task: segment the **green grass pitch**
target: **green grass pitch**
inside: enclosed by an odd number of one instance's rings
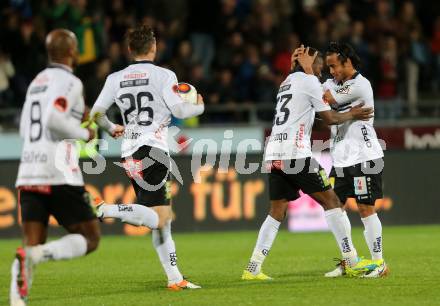
[[[170,292],[165,289],[165,278],[149,237],[136,237],[108,236],[103,238],[99,250],[85,258],[70,261],[45,263],[37,267],[29,305],[59,306],[98,305],[316,305],[400,305],[440,305],[440,226],[415,226],[411,227],[384,227],[384,245],[386,258],[392,274],[385,279],[325,279],[322,274],[333,267],[332,258],[339,256],[331,233],[318,233],[296,234],[280,231],[263,270],[275,279],[269,282],[245,282],[239,280],[256,240],[257,232],[230,232],[174,234],[178,252],[180,269],[189,279],[203,286],[202,290],[194,291]],[[0,305],[8,305],[9,272],[14,250],[20,240],[0,240]],[[356,227],[353,231],[353,239],[360,254],[368,255],[361,229]]]

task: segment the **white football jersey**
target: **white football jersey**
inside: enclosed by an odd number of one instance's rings
[[[115,102],[119,108],[124,122],[125,129],[121,149],[121,153],[122,157],[130,156],[142,146],[146,145],[158,148],[167,152],[169,151],[167,140],[168,130],[168,126],[171,120],[171,113],[170,108],[179,103],[185,103],[177,93],[177,89],[176,85],[178,82],[175,73],[169,70],[155,65],[150,61],[139,61],[130,65],[124,69],[111,74],[107,78],[106,82],[94,106],[98,106],[107,109]]]
[[[265,160],[275,160],[298,159],[304,158],[312,156],[311,145],[311,132],[315,116],[315,112],[330,111],[330,106],[322,101],[322,87],[316,76],[303,73],[304,72],[296,72],[289,75],[283,82],[280,87],[277,98],[276,112],[270,137],[268,140],[265,152]]]
[[[367,121],[348,121],[339,125],[333,125],[331,128],[331,134],[330,149],[334,167],[346,167],[367,161],[377,159],[383,157],[383,152],[375,131],[373,126],[374,118]],[[329,89],[336,102],[335,109],[340,112],[348,112],[352,107],[364,102],[366,107],[374,108],[374,102],[373,91],[370,82],[364,77],[360,73],[356,73],[351,79],[343,83],[339,83],[333,79],[329,79],[323,84],[324,90]]]
[[[39,73],[31,83],[27,91],[26,98],[22,111],[20,125],[20,135],[24,141],[23,149],[17,177],[16,186],[43,185],[58,185],[65,184],[79,186],[84,185],[81,171],[78,165],[78,158],[74,140],[64,140],[68,138],[74,138],[87,139],[89,134],[87,130],[80,127],[81,121],[85,108],[83,96],[83,86],[80,80],[73,75],[69,67],[62,65],[54,64]]]

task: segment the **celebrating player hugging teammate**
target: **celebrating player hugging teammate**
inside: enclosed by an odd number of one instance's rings
[[[364,236],[372,257],[371,266],[376,268],[372,271],[362,276],[373,278],[388,274],[388,269],[382,257],[382,225],[375,211],[375,203],[376,199],[382,198],[382,172],[384,164],[383,157],[383,152],[376,135],[373,125],[374,118],[364,121],[350,121],[331,127],[331,154],[333,162],[333,167],[330,174],[330,180],[333,181],[335,191],[343,204],[347,198],[351,197],[356,199],[360,216],[365,228]],[[361,61],[349,44],[331,43],[326,53],[326,63],[333,78],[328,80],[324,83],[324,99],[337,111],[343,113],[362,102],[368,107],[374,108],[373,90],[369,81],[356,70]],[[327,273],[326,277],[337,277],[343,274],[341,267],[337,267],[334,271]]]
[[[121,147],[123,164],[134,188],[137,198],[137,204],[125,205],[121,204],[111,205],[103,203],[97,207],[98,218],[119,218],[123,222],[139,226],[146,226],[152,229],[152,241],[166,274],[168,278],[168,286],[169,290],[194,289],[201,288],[184,279],[178,268],[175,244],[171,235],[171,221],[172,215],[169,185],[171,162],[169,156],[167,138],[168,126],[171,120],[171,115],[183,119],[203,114],[204,108],[202,95],[198,95],[197,104],[185,103],[178,93],[177,80],[176,76],[172,71],[156,66],[153,62],[156,55],[156,42],[153,31],[145,26],[139,26],[128,31],[127,35],[129,52],[133,56],[134,62],[124,69],[108,76],[104,86],[91,112],[91,117],[96,118],[98,125],[113,135],[125,133]],[[105,113],[114,102],[120,108],[124,123],[124,127],[111,123]]]
[[[355,120],[370,120],[372,113],[372,108],[361,108],[362,104],[352,107],[349,111],[341,113],[331,110],[330,106],[322,100],[322,89],[317,77],[312,74],[320,75],[322,67],[322,60],[316,51],[311,56],[308,49],[296,50],[292,57],[292,72],[281,84],[277,98],[276,112],[270,138],[265,150],[265,159],[270,169],[269,178],[269,188],[271,204],[270,211],[259,232],[257,242],[248,265],[242,276],[243,280],[265,280],[270,278],[261,271],[261,267],[272,246],[280,225],[286,214],[288,202],[298,198],[300,189],[312,197],[323,206],[327,223],[334,236],[342,254],[342,264],[352,271],[364,271],[371,262],[359,259],[351,238],[351,226],[347,216],[341,209],[342,205],[332,188],[324,170],[312,156],[310,136],[316,112],[327,124],[336,125]],[[288,136],[280,138],[275,135],[285,134]]]

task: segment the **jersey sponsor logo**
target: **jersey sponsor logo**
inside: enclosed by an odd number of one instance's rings
[[[279,89],[278,94],[288,90],[291,88],[291,84],[287,84],[285,85],[281,85]]]
[[[124,133],[124,139],[131,139],[135,140],[139,138],[142,134],[143,133],[136,132],[132,129],[126,129]]]
[[[124,79],[138,79],[147,77],[147,73],[132,73],[124,75]]]
[[[120,84],[120,88],[134,87],[139,86],[144,86],[149,84],[149,79],[135,79],[137,80],[133,80],[121,81]]]
[[[354,177],[354,187],[355,195],[364,195],[368,194],[368,190],[366,178],[365,176],[361,177]]]
[[[49,86],[43,85],[45,86],[36,86],[31,88],[29,92],[30,95],[42,93],[46,91],[48,87]]]
[[[68,105],[67,101],[65,97],[59,97],[55,100],[54,105],[54,107],[58,110],[62,112],[65,112],[68,106]]]
[[[287,133],[277,133],[271,137],[270,141],[277,141],[281,143],[282,141],[287,140],[288,136]]]
[[[303,143],[305,131],[305,123],[304,125],[303,123],[299,125],[299,128],[297,132],[296,131],[295,142],[296,147],[301,149],[304,148],[304,143]]]
[[[350,90],[350,84],[348,84],[336,90],[336,93],[339,94],[348,94]]]
[[[46,154],[43,152],[27,151],[23,151],[23,153],[21,159],[21,163],[47,163],[48,159],[47,154]]]
[[[368,132],[368,131],[365,125],[364,124],[361,128],[361,133],[362,131],[363,138],[367,147],[370,148],[372,147],[372,144],[369,137]]]

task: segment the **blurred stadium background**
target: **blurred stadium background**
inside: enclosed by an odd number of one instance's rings
[[[440,205],[437,194],[440,166],[440,1],[359,0],[343,1],[321,0],[0,0],[0,242],[2,253],[0,303],[6,303],[9,263],[18,240],[3,239],[20,237],[17,196],[14,186],[21,149],[18,127],[20,112],[28,84],[47,63],[44,45],[45,36],[52,28],[65,27],[76,33],[80,43],[80,57],[75,74],[84,82],[86,104],[92,106],[109,73],[123,68],[129,61],[124,42],[124,32],[138,21],[154,26],[157,34],[158,51],[157,64],[173,69],[180,80],[192,83],[205,98],[206,112],[200,118],[173,122],[180,130],[173,141],[174,157],[185,183],[173,185],[175,219],[174,230],[190,233],[175,236],[182,254],[182,266],[208,288],[208,293],[198,293],[183,301],[158,292],[162,275],[153,251],[149,250],[148,271],[137,270],[137,265],[144,265],[143,255],[146,248],[139,239],[124,240],[119,237],[107,237],[98,253],[74,263],[54,263],[41,270],[37,281],[52,284],[35,291],[35,305],[102,305],[103,298],[113,296],[114,300],[105,305],[139,304],[140,292],[144,292],[146,275],[157,282],[147,282],[148,296],[156,302],[141,305],[177,304],[206,305],[206,301],[216,300],[220,306],[253,302],[238,279],[252,248],[259,227],[268,212],[268,184],[264,173],[240,174],[235,159],[247,152],[247,163],[261,163],[263,146],[246,147],[238,145],[244,140],[255,139],[262,144],[270,131],[274,108],[274,99],[280,83],[289,71],[291,51],[302,43],[324,50],[328,42],[337,40],[351,42],[363,61],[361,72],[371,81],[375,95],[376,117],[375,124],[378,134],[386,143],[384,182],[385,198],[376,204],[385,228],[385,255],[397,277],[383,283],[384,289],[375,299],[378,305],[439,305],[440,301],[433,292],[438,291],[438,240]],[[322,280],[322,272],[329,267],[328,259],[335,255],[331,238],[328,234],[293,235],[283,232],[267,266],[281,281],[276,285],[246,286],[261,304],[339,305],[352,299],[370,305],[371,288],[365,284],[347,281],[332,283]],[[102,175],[84,175],[88,190],[109,203],[134,201],[134,194],[122,169],[112,163],[119,160],[119,143],[102,134],[109,146],[99,152],[107,158],[107,168]],[[291,203],[286,228],[292,231],[325,231],[326,227],[321,208],[307,196]],[[102,227],[104,234],[147,235],[148,230],[108,220]],[[191,164],[192,149],[210,138],[214,144],[205,150],[199,168]],[[219,168],[220,149],[231,141],[231,160],[225,172]],[[250,233],[213,234],[213,241],[206,235],[192,232],[254,230]],[[350,218],[354,225],[361,225],[354,203],[349,200]],[[367,254],[360,229],[354,229],[355,240]],[[312,135],[315,140],[327,140],[330,132],[318,131]],[[325,151],[319,158],[327,169],[332,165]],[[391,225],[438,224],[430,227],[391,227]],[[50,233],[57,234],[63,232],[52,219]],[[342,285],[347,289],[336,296],[328,294]],[[129,268],[125,258],[136,258],[138,263]],[[121,120],[116,108],[110,114],[114,121]],[[431,272],[420,280],[420,267]],[[219,272],[212,272],[212,261],[218,262]],[[264,293],[266,289],[276,292],[278,299]],[[192,179],[196,172],[202,181],[195,184]],[[78,269],[71,276],[68,271],[73,265]],[[209,165],[209,156],[215,156],[217,161]],[[182,146],[190,138],[190,146]],[[103,266],[112,266],[110,273]],[[56,295],[54,302],[47,296]],[[123,248],[127,254],[117,254]],[[403,250],[409,243],[414,247]],[[109,280],[102,284],[102,276]],[[77,287],[85,279],[91,280]],[[391,294],[398,287],[399,293]]]
[[[0,236],[18,235],[17,200],[13,186],[21,147],[17,129],[21,107],[29,81],[47,64],[44,43],[45,34],[55,27],[65,27],[75,32],[79,39],[80,56],[76,73],[84,83],[86,103],[92,106],[108,74],[124,67],[129,61],[124,42],[124,32],[138,21],[155,27],[158,39],[157,64],[173,69],[180,80],[192,83],[205,98],[206,112],[200,118],[173,122],[181,130],[174,140],[175,158],[184,178],[184,185],[174,184],[176,218],[175,229],[189,231],[209,229],[256,229],[266,214],[268,198],[266,177],[259,171],[248,175],[238,174],[233,162],[236,154],[242,154],[247,150],[249,162],[260,162],[263,146],[245,148],[238,145],[244,139],[255,139],[262,143],[270,131],[275,96],[280,83],[289,72],[290,52],[302,43],[324,50],[329,41],[338,40],[350,42],[362,58],[363,64],[361,71],[371,80],[376,97],[376,127],[379,135],[386,143],[385,198],[377,204],[385,224],[438,223],[440,218],[438,198],[434,195],[438,174],[440,138],[440,1],[406,1],[370,0],[348,1],[313,0],[148,0],[55,0],[51,1],[5,0],[0,3],[0,139],[1,143]],[[100,152],[108,159],[105,175],[88,175],[86,181],[91,191],[102,196],[108,202],[132,202],[134,197],[122,170],[111,163],[119,158],[119,144],[103,134],[110,147]],[[210,138],[217,144],[205,152],[212,154],[219,152],[227,134],[225,130],[232,130],[232,159],[227,175],[218,171],[218,164],[210,168],[191,169],[191,154],[195,144]],[[288,224],[292,230],[320,230],[325,228],[319,206],[305,197],[292,205]],[[115,224],[107,230],[142,235],[146,230]],[[327,140],[330,133],[318,130],[312,137],[316,140]],[[192,183],[192,173],[202,172],[202,183]],[[329,169],[331,161],[324,151],[321,161]],[[115,121],[121,120],[118,110],[113,108],[111,115]],[[186,147],[178,145],[192,138],[192,143]],[[356,208],[351,201],[348,207]]]

